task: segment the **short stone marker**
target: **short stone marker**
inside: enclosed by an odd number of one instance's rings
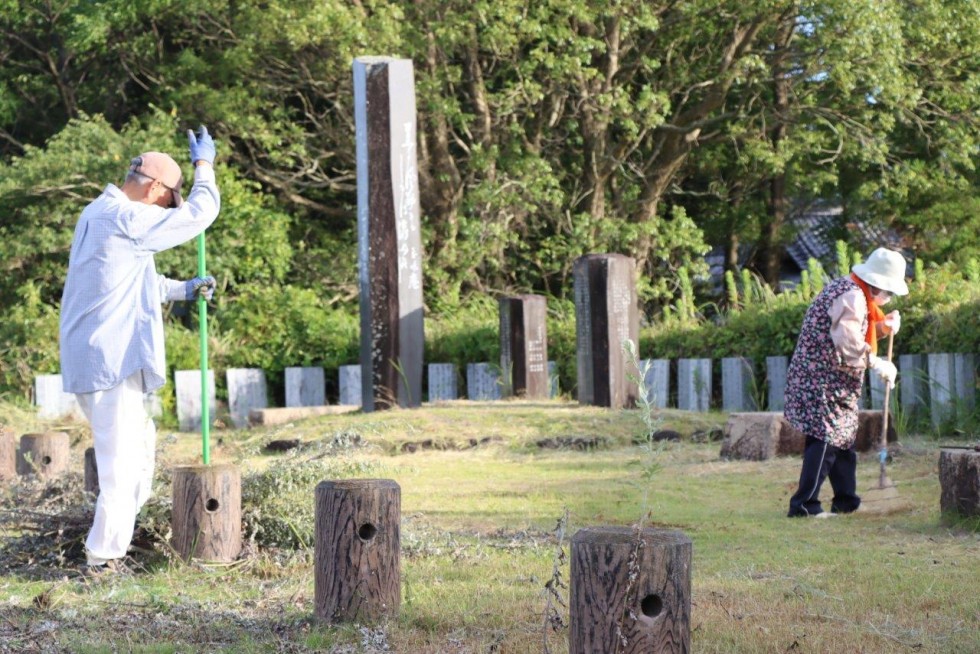
[[[449,401],[458,399],[458,376],[455,364],[449,363],[429,363],[428,368],[428,402]]]
[[[502,396],[507,397],[515,396],[533,399],[547,399],[549,395],[549,383],[547,363],[547,299],[540,295],[520,295],[501,298],[499,302],[499,332],[501,355],[500,363],[502,372]]]
[[[658,359],[654,360],[640,360],[641,371],[645,371],[644,378],[644,384],[647,395],[647,401],[652,407],[661,409],[667,407],[670,391],[670,361],[666,359]]]
[[[980,516],[980,452],[975,448],[944,448],[940,450],[939,465],[939,476],[941,487],[940,507],[942,514],[957,517],[971,517]]]
[[[754,386],[754,369],[753,362],[749,359],[741,357],[722,358],[722,403],[724,411],[755,411],[758,407],[753,394]]]
[[[251,410],[268,407],[266,380],[264,370],[252,368],[229,368],[226,372],[229,407],[232,422],[237,429],[249,426],[248,418]]]
[[[900,372],[897,385],[901,409],[908,416],[913,419],[923,416],[928,409],[929,392],[926,356],[921,354],[912,354],[898,356],[898,365]]]
[[[500,372],[488,362],[467,364],[467,398],[475,401],[492,401],[501,399]]]
[[[800,454],[804,451],[805,437],[786,420],[781,412],[740,412],[730,414],[724,430],[724,439],[721,446],[720,457],[726,459],[749,460],[762,461],[777,456]]]
[[[400,606],[400,486],[392,480],[374,479],[349,479],[321,482],[315,489],[315,533],[314,554],[315,616],[330,622],[371,622],[397,616]]]
[[[422,252],[419,207],[416,118],[416,102],[412,60],[386,57],[357,57],[353,64],[354,112],[356,155],[358,244],[361,338],[360,362],[363,368],[361,404],[367,412],[394,406],[417,407],[421,405],[424,343],[422,289]]]
[[[17,447],[15,434],[13,430],[4,426],[0,426],[0,481],[9,481],[17,478]]]
[[[350,406],[356,406],[361,407],[363,398],[362,377],[362,367],[359,365],[345,365],[339,367],[339,404]]]
[[[64,392],[62,374],[44,374],[35,377],[34,401],[38,408],[38,417],[45,419],[57,419],[70,416],[80,418],[84,416],[78,404],[74,394]]]
[[[939,427],[944,421],[954,418],[955,414],[954,400],[956,384],[954,355],[949,353],[935,353],[927,355],[930,393],[931,421],[934,427]]]
[[[556,361],[548,361],[547,365],[549,382],[549,398],[555,399],[554,398],[558,397],[560,390],[560,380],[558,368]]]
[[[678,359],[678,408],[682,410],[704,412],[709,411],[712,385],[712,359]]]
[[[730,414],[726,425],[720,454],[722,458],[742,460],[765,460],[778,456],[803,454],[805,444],[805,436],[793,427],[785,418],[782,412],[738,412]],[[877,451],[880,444],[882,425],[882,412],[873,410],[859,410],[855,449],[860,452]],[[894,427],[894,421],[890,416],[886,440],[890,443],[898,441],[898,435]]]
[[[175,388],[179,429],[184,432],[199,431],[201,427],[202,408],[201,403],[201,370],[176,370],[175,375]],[[209,415],[212,421],[215,414],[216,400],[214,374],[214,370],[208,370],[209,401]]]
[[[325,375],[323,367],[286,367],[284,376],[285,388],[285,401],[286,407],[311,407],[326,405],[325,392]]]
[[[207,562],[229,562],[235,560],[241,552],[241,476],[238,467],[230,464],[213,464],[209,465],[178,466],[173,469],[172,486],[172,546],[183,560],[196,559]]]
[[[769,411],[783,411],[785,404],[785,392],[787,380],[788,361],[788,357],[784,356],[770,356],[766,357],[767,379],[768,393],[767,391],[768,407]]]
[[[592,527],[579,530],[572,538],[571,547],[569,606],[569,654],[588,654],[622,652],[632,654],[651,652],[662,653],[686,653],[690,651],[690,641],[692,541],[683,532],[650,528],[640,530],[628,527]]]
[[[629,340],[637,353],[639,340],[639,318],[635,282],[635,259],[619,254],[593,254],[578,258],[573,266],[576,330],[576,345],[578,400],[582,404],[618,408],[633,408],[638,397],[638,384],[634,381],[639,371],[624,350],[624,344]]]
[[[963,354],[959,353],[954,355],[955,394],[958,405],[965,415],[970,415],[975,407],[976,377],[975,356],[971,354]]]
[[[17,464],[17,470],[20,475],[35,475],[41,479],[53,479],[59,477],[68,470],[70,453],[70,440],[68,434],[63,432],[50,431],[41,433],[29,433],[21,436]]]

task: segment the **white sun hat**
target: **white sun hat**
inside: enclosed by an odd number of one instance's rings
[[[875,249],[864,263],[853,265],[852,272],[869,285],[873,286],[899,296],[907,295],[909,291],[905,280],[906,262],[904,258],[900,253],[884,248]]]

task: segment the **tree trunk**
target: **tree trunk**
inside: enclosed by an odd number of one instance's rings
[[[626,527],[596,527],[579,530],[573,537],[571,543],[569,654],[618,653],[686,653],[690,651],[691,579],[692,541],[681,532],[647,528],[642,530]]]
[[[236,466],[228,464],[176,466],[173,471],[172,488],[172,543],[174,548],[183,559],[188,560],[192,558],[216,562],[231,562],[239,556],[241,549],[241,484],[240,471]]]
[[[769,198],[767,206],[768,222],[765,226],[762,239],[763,249],[763,274],[768,284],[774,289],[778,289],[783,246],[781,236],[787,218],[786,173],[781,167],[769,180]],[[784,16],[777,32],[773,60],[774,119],[775,125],[771,133],[771,150],[777,154],[788,133],[787,123],[789,108],[790,86],[790,75],[787,70],[788,47],[793,36],[795,23]]]
[[[386,616],[397,615],[400,605],[400,487],[393,480],[368,480],[322,481],[315,490],[315,550],[314,559],[315,591],[315,615],[330,622],[374,621]]]

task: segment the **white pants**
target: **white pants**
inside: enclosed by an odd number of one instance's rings
[[[133,535],[136,517],[140,509],[151,495],[155,454],[156,429],[145,409],[141,371],[132,375],[112,389],[75,395],[92,428],[100,489],[93,524],[86,541],[86,551],[88,564],[98,564],[125,556]]]

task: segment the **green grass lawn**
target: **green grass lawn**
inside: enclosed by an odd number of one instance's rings
[[[567,651],[567,633],[545,629],[546,583],[552,576],[556,554],[579,527],[642,524],[681,530],[693,540],[692,601],[693,652],[980,652],[980,538],[974,524],[947,525],[939,516],[938,449],[934,441],[906,436],[888,471],[911,508],[888,516],[852,515],[830,520],[788,519],[784,516],[800,470],[796,457],[762,462],[721,461],[718,444],[690,434],[724,425],[725,415],[666,411],[661,426],[679,431],[685,439],[653,448],[633,441],[645,431],[638,412],[609,411],[562,402],[451,403],[410,411],[332,416],[273,428],[217,432],[213,461],[237,461],[246,473],[267,469],[282,457],[263,454],[260,446],[274,438],[298,438],[311,443],[342,433],[360,435],[361,445],[336,455],[376,476],[397,480],[402,492],[402,603],[399,617],[381,625],[329,627],[313,619],[312,551],[250,547],[245,558],[228,567],[185,564],[157,553],[136,555],[145,569],[130,577],[80,580],[68,561],[61,568],[21,566],[0,575],[0,651],[147,652],[520,652]],[[199,457],[195,435],[160,433],[160,469]],[[584,450],[540,448],[538,440],[595,439],[599,446]],[[859,467],[859,488],[871,488],[877,480],[877,460],[864,454]],[[81,454],[89,441],[84,426],[73,425],[75,458],[81,471]],[[560,543],[554,526],[567,510],[569,523]],[[313,502],[313,487],[295,495],[295,503]],[[22,535],[9,529],[1,534],[5,548]],[[15,511],[8,492],[2,509]],[[406,444],[428,443],[404,454]],[[558,570],[568,580],[566,562]]]

